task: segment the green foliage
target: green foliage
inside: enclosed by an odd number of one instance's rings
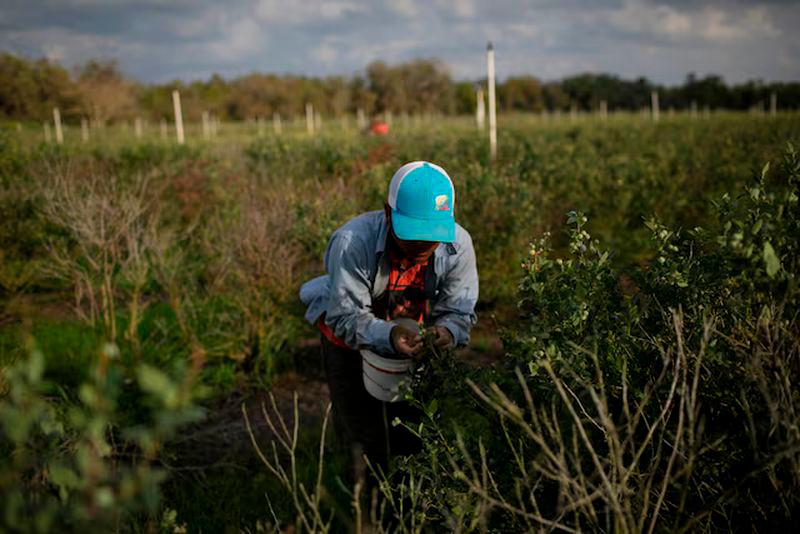
[[[526,521],[477,497],[463,476],[470,457],[480,469],[481,447],[498,488],[513,496],[519,478],[507,437],[521,443],[526,458],[539,458],[540,450],[509,415],[501,416],[469,383],[494,396],[490,383],[522,407],[526,388],[536,397],[535,409],[551,408],[569,440],[578,435],[555,382],[562,379],[594,420],[592,393],[605,392],[615,423],[625,424],[622,391],[634,405],[656,390],[658,401],[669,397],[653,379],[674,363],[679,340],[690,354],[680,362],[696,362],[703,347],[698,386],[704,434],[710,446],[693,465],[695,475],[667,485],[671,507],[679,486],[688,492],[686,511],[712,511],[717,526],[734,506],[756,518],[755,505],[742,495],[766,495],[763,505],[779,524],[787,514],[776,506],[778,493],[793,487],[790,403],[771,405],[762,399],[796,399],[777,386],[795,381],[794,345],[797,259],[796,154],[779,152],[784,141],[798,136],[797,117],[787,114],[773,119],[719,115],[707,121],[663,117],[657,126],[637,117],[610,116],[605,124],[584,119],[545,122],[534,116],[503,115],[498,160],[491,162],[485,140],[470,120],[432,117],[419,125],[396,114],[389,137],[366,137],[326,120],[322,132],[310,138],[301,122],[284,121],[284,134],[256,136],[254,124],[224,124],[219,139],[203,143],[187,123],[188,146],[132,142],[130,129],[109,126],[84,146],[69,129],[65,146],[43,145],[41,127],[0,132],[0,365],[6,370],[29,359],[23,339],[32,334],[46,358],[41,399],[64,430],[48,436],[19,487],[32,498],[60,492],[45,475],[50,451],[82,481],[70,444],[89,442],[85,423],[74,424],[68,413],[100,411],[105,439],[115,450],[101,460],[126,467],[158,441],[144,439],[135,428],[154,435],[182,425],[180,417],[159,419],[156,407],[175,404],[185,392],[174,386],[172,369],[197,365],[196,379],[224,400],[250,386],[269,386],[288,365],[311,374],[314,330],[304,322],[296,294],[300,283],[322,272],[322,255],[331,232],[357,213],[382,208],[390,175],[404,162],[424,158],[444,165],[457,185],[456,218],[473,235],[481,280],[480,321],[471,357],[487,351],[493,322],[505,330],[505,357],[489,369],[474,369],[445,356],[431,361],[417,376],[415,401],[427,416],[414,429],[426,444],[421,456],[399,460],[398,480],[426,505],[426,521],[442,528],[485,523],[500,530],[525,530]],[[236,458],[237,466],[197,471],[208,486],[193,492],[194,477],[170,479],[165,510],[122,516],[121,524],[137,524],[138,518],[213,530],[227,524],[246,527],[269,511],[257,508],[266,490],[284,524],[294,508],[267,477],[253,482],[237,507],[211,504],[216,491],[234,499],[245,458]],[[98,396],[113,399],[113,408],[84,404],[82,384],[95,384],[95,351],[106,340],[119,346],[116,389]],[[558,482],[548,481],[534,491],[544,511],[557,511]],[[61,471],[58,475],[72,495],[90,492]],[[302,439],[297,453],[308,465],[318,450]],[[599,430],[589,435],[604,460],[610,450]],[[325,465],[328,490],[345,467]],[[149,510],[141,498],[116,509]],[[765,161],[773,161],[770,171],[747,178]],[[565,100],[545,84],[541,98]],[[643,457],[664,474],[664,464],[648,453]],[[116,497],[119,480],[104,474]],[[680,334],[676,333],[673,311],[683,319]],[[586,531],[606,526],[578,522]],[[27,510],[39,511],[36,500],[27,500]],[[676,408],[664,424],[678,420]]]
[[[159,449],[182,425],[198,419],[203,412],[193,403],[192,372],[177,381],[160,370],[143,364],[132,371],[119,365],[119,352],[114,344],[105,344],[89,372],[89,379],[77,388],[77,400],[63,399],[59,402],[51,396],[55,386],[45,380],[45,359],[41,351],[32,344],[27,358],[3,370],[1,384],[7,392],[0,402],[0,497],[2,504],[0,520],[3,530],[19,532],[48,532],[54,529],[113,528],[121,521],[131,521],[133,514],[144,513],[153,517],[158,511],[160,495],[159,486],[167,474],[156,465]],[[131,424],[122,414],[121,400],[136,390],[145,417],[139,424]]]
[[[402,474],[425,479],[425,518],[435,524],[473,520],[472,512],[497,529],[560,525],[580,530],[628,530],[649,523],[677,528],[724,528],[732,523],[784,528],[796,522],[800,436],[794,430],[800,398],[792,385],[798,377],[797,311],[800,299],[796,273],[800,272],[799,161],[797,151],[789,144],[780,173],[771,179],[767,165],[736,198],[725,194],[717,206],[716,232],[697,227],[685,234],[649,219],[656,256],[649,264],[623,275],[611,267],[608,253],[587,233],[587,217],[577,212],[568,213],[568,252],[563,259],[553,252],[548,234],[531,246],[519,288],[520,327],[507,330],[508,367],[476,373],[433,359],[430,373],[413,395],[428,417],[416,430],[423,438],[425,453],[398,465]],[[575,490],[596,494],[595,500],[555,501],[556,491],[565,499]],[[671,398],[679,384],[680,405],[654,403],[652,399]],[[615,458],[615,449],[642,442],[630,451],[635,456]],[[668,460],[661,450],[679,446],[680,454]],[[454,403],[458,408],[442,417],[442,408]],[[471,393],[463,384],[469,376],[476,384]],[[605,476],[614,479],[605,486],[592,481]],[[572,519],[560,506],[573,507]],[[552,449],[567,455],[559,462]],[[476,405],[473,393],[485,402]]]

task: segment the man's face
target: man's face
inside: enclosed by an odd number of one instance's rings
[[[439,245],[439,242],[401,240],[392,232],[395,242],[402,253],[404,257],[415,263],[421,263],[426,261]]]
[[[405,258],[414,263],[422,263],[426,261],[439,245],[439,242],[424,241],[402,240],[395,235],[391,222],[391,209],[386,204],[385,210],[390,226],[392,239],[403,256]]]

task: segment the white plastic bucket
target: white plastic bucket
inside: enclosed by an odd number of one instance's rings
[[[411,378],[414,366],[414,360],[410,358],[386,358],[366,349],[361,350],[364,388],[376,399],[387,402],[395,402],[401,400],[401,389]],[[410,328],[417,328],[417,323],[409,319],[398,319],[392,322]]]

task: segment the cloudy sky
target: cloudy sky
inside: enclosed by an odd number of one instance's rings
[[[386,0],[1,0],[0,5],[0,49],[35,57],[46,56],[70,66],[90,58],[117,58],[126,73],[144,82],[206,78],[215,72],[230,77],[254,71],[315,75],[354,74],[376,58],[394,62],[420,57],[438,57],[447,63],[456,79],[479,78],[485,69],[484,51],[487,40],[495,42],[498,76],[530,74],[549,80],[581,72],[612,72],[626,77],[645,76],[662,83],[680,83],[689,71],[720,74],[733,83],[757,77],[766,80],[800,80],[800,0],[775,0],[763,2],[741,0]]]

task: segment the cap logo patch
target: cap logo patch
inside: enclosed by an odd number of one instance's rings
[[[438,195],[435,199],[435,211],[449,211],[449,205],[448,201],[449,199],[448,195]]]

